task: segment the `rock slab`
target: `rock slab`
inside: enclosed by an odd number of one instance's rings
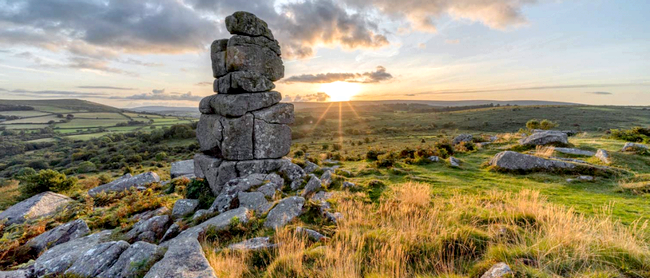
[[[135,187],[144,186],[156,182],[160,182],[160,177],[156,173],[152,172],[148,172],[134,176],[127,174],[121,178],[112,182],[99,186],[89,190],[88,193],[90,196],[94,197],[101,193],[108,193],[125,191]]]
[[[72,201],[72,199],[67,196],[48,191],[43,193],[38,194],[27,199],[12,206],[0,213],[0,221],[6,220],[6,225],[19,224],[31,219],[35,219],[53,214],[58,209]]]

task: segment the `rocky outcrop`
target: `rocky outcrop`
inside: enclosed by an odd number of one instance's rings
[[[53,214],[55,212],[61,207],[72,201],[69,197],[52,192],[44,192],[31,197],[10,207],[4,211],[0,213],[0,222],[5,221],[5,225],[18,224],[30,219],[35,219]]]
[[[489,163],[492,166],[502,170],[515,171],[553,170],[566,169],[571,169],[575,168],[575,164],[561,161],[546,159],[530,155],[509,151],[506,151],[496,154]]]
[[[93,197],[101,193],[108,193],[119,192],[131,189],[136,187],[148,185],[156,182],[160,182],[160,177],[156,173],[152,172],[148,172],[134,176],[127,174],[119,179],[103,185],[94,188],[89,190],[88,194]]]
[[[127,241],[131,242],[138,241],[155,242],[163,236],[170,224],[170,217],[167,215],[159,215],[146,220],[142,220],[135,224],[130,231],[125,234],[124,237]]]
[[[311,173],[310,178],[301,195],[305,197],[309,196],[314,193],[321,189],[322,185],[321,184],[321,180],[317,177]]]
[[[147,278],[173,278],[175,277],[216,278],[216,274],[209,264],[202,249],[201,245],[196,237],[182,237],[175,240],[174,244],[171,244],[164,256],[161,260],[154,264],[144,277]]]
[[[172,214],[171,215],[173,219],[175,219],[183,217],[191,214],[195,211],[199,204],[199,200],[193,199],[180,199],[176,201],[172,210]]]
[[[634,152],[647,151],[649,148],[646,146],[641,144],[627,142],[622,149],[623,152]]]
[[[480,277],[483,278],[492,278],[511,277],[505,275],[513,275],[512,271],[508,265],[502,262],[498,263],[493,266],[486,272]]]
[[[65,273],[68,274],[74,274],[83,277],[98,277],[98,275],[107,270],[117,261],[120,256],[130,245],[124,241],[113,241],[96,245],[86,252],[78,259],[74,263]]]
[[[453,139],[452,144],[453,145],[457,145],[461,143],[462,142],[471,142],[473,139],[473,135],[469,134],[461,134],[459,135]]]
[[[170,174],[172,179],[179,177],[185,176],[186,177],[194,177],[195,173],[194,166],[194,161],[192,160],[186,160],[182,161],[172,162],[171,167]]]
[[[244,251],[259,251],[272,249],[277,248],[277,244],[272,244],[269,237],[258,237],[243,241],[238,243],[230,244],[227,248],[231,250]]]
[[[594,156],[595,154],[594,152],[590,151],[583,150],[575,148],[565,148],[557,147],[559,148],[554,148],[555,151],[561,153],[573,155],[588,156]]]
[[[305,198],[293,196],[295,197],[288,197],[282,200],[269,212],[266,220],[264,224],[265,227],[275,229],[284,226],[295,218],[301,215],[303,206],[305,202]]]
[[[38,236],[29,240],[26,244],[33,252],[37,254],[48,248],[50,248],[84,236],[90,232],[90,230],[85,221],[79,219],[65,224],[61,225]]]
[[[541,132],[538,132],[531,135],[520,140],[519,144],[526,146],[551,145],[561,146],[568,145],[568,137],[566,133],[554,131],[545,131]]]
[[[57,275],[63,273],[87,252],[93,250],[96,246],[105,241],[109,238],[112,232],[108,230],[66,242],[53,247],[44,252],[34,263],[34,273],[36,276]]]
[[[136,277],[142,273],[142,272],[148,270],[143,268],[159,258],[158,255],[159,249],[156,245],[140,241],[131,245],[123,252],[119,256],[112,266],[100,274],[98,277],[109,278],[113,278]]]

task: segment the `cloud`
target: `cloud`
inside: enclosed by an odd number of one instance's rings
[[[307,74],[292,76],[283,80],[284,83],[330,83],[338,81],[342,81],[356,83],[376,83],[394,78],[391,74],[387,72],[383,66],[378,66],[376,70],[377,71],[361,73],[335,73],[313,74]]]
[[[650,83],[646,82],[635,82],[631,83],[619,83],[587,84],[562,85],[552,86],[542,86],[520,87],[511,88],[491,89],[462,90],[444,90],[420,92],[411,95],[436,95],[459,94],[485,93],[518,91],[537,90],[560,89],[578,89],[593,88],[616,87],[650,86]],[[585,92],[587,93],[603,95],[614,94],[607,92]],[[389,95],[402,95],[400,94],[386,94]]]
[[[448,44],[459,44],[460,42],[460,40],[458,39],[449,39],[445,40],[445,43]]]
[[[130,71],[126,71],[118,68],[110,67],[108,61],[89,58],[79,57],[70,57],[70,63],[64,66],[71,68],[103,72],[121,74],[136,77],[140,75]]]
[[[153,100],[172,101],[176,100],[177,101],[199,101],[204,97],[193,95],[191,91],[183,94],[174,92],[168,93],[165,92],[165,89],[154,89],[151,93],[147,93],[137,94],[129,96],[123,97],[111,97],[114,99],[140,100]]]
[[[598,91],[594,92],[584,92],[588,94],[599,95],[611,95],[614,93],[609,92]]]
[[[72,91],[50,90],[36,91],[20,89],[10,90],[6,90],[5,89],[1,90],[9,94],[21,96],[42,97],[75,97],[73,98],[80,97],[103,98],[108,96],[107,94],[95,92],[80,92]]]
[[[420,49],[426,49],[426,44],[424,43],[420,43],[416,46]]]
[[[292,102],[324,102],[330,99],[330,96],[323,92],[317,92],[319,93],[304,95],[306,96],[296,95]]]
[[[405,94],[405,96],[416,96],[416,94]]]
[[[200,83],[196,83],[195,86],[209,86],[213,85],[213,82],[198,82]]]
[[[288,95],[286,95],[282,100],[282,102],[292,102],[292,97]]]
[[[98,89],[115,90],[134,90],[136,89],[132,88],[116,87],[110,86],[79,86],[76,88],[89,89]]]

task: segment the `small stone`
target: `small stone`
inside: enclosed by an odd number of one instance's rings
[[[453,145],[457,145],[461,143],[462,142],[471,142],[473,139],[473,135],[469,134],[461,134],[459,135],[453,139],[452,144]]]
[[[148,185],[152,183],[160,182],[160,177],[154,172],[148,172],[134,176],[128,174],[121,178],[112,182],[102,185],[96,187],[88,191],[88,194],[93,197],[101,193],[108,193],[125,191],[135,187]]]
[[[212,213],[209,210],[205,209],[200,209],[202,210],[197,210],[194,214],[192,218],[192,220],[196,220],[201,219],[210,214]]]
[[[304,169],[305,173],[311,173],[317,170],[319,167],[318,165],[312,162],[307,160],[303,169]]]
[[[194,177],[195,173],[194,168],[194,161],[192,160],[186,160],[182,161],[172,162],[171,167],[170,173],[172,179],[183,176],[191,178]]]
[[[308,182],[302,194],[300,194],[304,197],[306,197],[317,191],[322,188],[321,181],[321,180],[314,175],[312,173]]]
[[[302,214],[302,209],[305,202],[304,198],[300,197],[292,196],[294,197],[289,197],[282,200],[270,211],[264,224],[265,227],[274,229],[279,228],[284,226],[290,222],[294,219]]]
[[[304,234],[311,239],[317,242],[327,238],[325,236],[318,232],[313,230],[301,227],[297,227],[296,230],[296,232],[300,234]]]
[[[344,181],[342,185],[342,186],[344,189],[347,188],[353,188],[357,186],[353,183],[348,181]]]
[[[604,163],[606,164],[610,164],[611,162],[610,157],[607,151],[603,149],[598,149],[595,155],[598,158]]]
[[[180,199],[175,202],[172,212],[172,218],[175,219],[183,217],[192,213],[195,211],[199,204],[199,200],[193,199]]]
[[[113,278],[134,277],[142,271],[141,267],[145,267],[157,259],[158,246],[142,241],[138,241],[128,247],[119,257],[111,267],[99,275],[98,277],[109,278]]]
[[[273,206],[266,199],[263,193],[257,192],[240,192],[238,194],[239,206],[247,208],[255,211],[259,215],[266,213]]]
[[[194,156],[195,172],[196,177],[201,178],[205,178],[211,186],[216,183],[217,176],[222,160],[218,158],[213,157],[203,154],[199,153]]]
[[[440,158],[437,156],[432,156],[428,157],[428,160],[432,162],[436,162],[440,161]]]
[[[266,197],[273,198],[275,197],[276,189],[274,185],[269,183],[259,187],[256,191],[261,193]]]
[[[455,168],[459,168],[460,166],[461,161],[452,156],[453,157],[449,157],[449,160],[450,166]]]
[[[242,251],[256,251],[267,250],[277,248],[277,244],[272,244],[269,237],[258,237],[243,241],[238,243],[230,244],[227,248],[231,250]]]
[[[109,229],[95,234],[90,235],[63,243],[46,250],[34,263],[34,275],[40,277],[49,275],[54,276],[62,274],[74,263],[88,251],[92,250],[99,244],[109,238],[112,232]]]
[[[343,217],[342,213],[338,212],[333,212],[335,213],[329,212],[325,212],[325,218],[334,223],[336,223],[343,218]]]
[[[267,23],[251,13],[241,11],[239,11],[227,17],[226,18],[226,26],[228,31],[233,35],[237,34],[255,37],[263,36],[271,40],[275,39],[274,38],[271,31],[268,27]]]
[[[480,277],[483,278],[497,278],[504,277],[509,274],[513,274],[512,269],[511,271],[510,267],[506,264],[502,262],[497,264],[493,266],[486,272]]]

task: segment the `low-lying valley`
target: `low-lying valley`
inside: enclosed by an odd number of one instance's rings
[[[479,104],[468,106],[441,106],[402,102],[338,102],[297,105],[280,102],[282,95],[272,89],[285,72],[278,43],[265,23],[250,13],[238,12],[224,20],[232,38],[214,41],[210,50],[216,94],[204,98],[197,109],[199,119],[131,112],[87,102],[3,102],[0,172],[0,277],[481,277],[650,277],[650,148],[650,111],[643,107],[619,107],[560,104],[549,105]]]

